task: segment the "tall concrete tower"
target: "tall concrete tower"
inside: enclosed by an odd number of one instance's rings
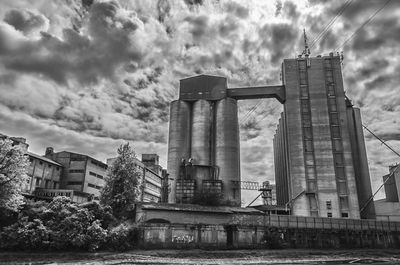
[[[190,203],[196,194],[203,191],[214,192],[222,194],[224,203],[231,205],[240,206],[241,201],[240,194],[236,184],[240,181],[239,137],[237,109],[237,103],[235,99],[226,97],[227,78],[204,75],[181,80],[180,85],[180,93],[179,100],[171,102],[168,156],[168,172],[173,179],[171,183],[172,187],[169,202],[177,202]]]
[[[288,59],[283,61],[283,81],[286,93],[286,99],[284,107],[274,139],[275,173],[277,189],[277,203],[283,205],[290,205],[293,215],[345,218],[374,217],[374,211],[372,203],[360,214],[360,210],[372,194],[359,109],[354,108],[345,96],[342,78],[340,57],[331,55],[325,57]]]

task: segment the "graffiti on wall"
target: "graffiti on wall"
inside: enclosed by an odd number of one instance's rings
[[[195,240],[194,239],[193,235],[185,234],[187,235],[173,236],[172,238],[172,242],[177,243],[191,243]]]

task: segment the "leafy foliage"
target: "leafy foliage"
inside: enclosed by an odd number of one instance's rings
[[[51,203],[39,202],[28,202],[21,211],[18,221],[14,224],[3,229],[0,235],[0,248],[5,249],[19,249],[42,250],[52,249],[61,250],[82,249],[93,251],[100,248],[125,249],[133,248],[133,231],[132,227],[125,225],[120,225],[114,228],[111,226],[116,222],[111,212],[111,208],[107,206],[103,207],[96,202],[90,202],[82,204],[76,204],[71,202],[69,198],[65,197],[56,197]],[[115,245],[109,246],[110,243]]]
[[[13,211],[17,211],[19,207],[23,204],[23,197],[21,194],[21,188],[23,184],[27,177],[27,169],[29,165],[29,161],[25,154],[23,149],[18,145],[13,146],[12,141],[7,139],[5,140],[0,140],[0,214],[5,214],[1,212]]]
[[[210,206],[216,206],[225,205],[225,203],[223,200],[223,195],[221,192],[210,190],[200,190],[200,191],[196,193],[193,199],[192,203],[201,205]]]
[[[136,157],[135,153],[129,145],[129,143],[127,143],[118,147],[118,156],[112,165],[109,169],[108,175],[105,186],[102,191],[101,196],[101,203],[109,206],[112,208],[114,216],[118,218],[122,218],[126,217],[127,213],[132,209],[140,194],[142,178],[141,174],[136,167]]]

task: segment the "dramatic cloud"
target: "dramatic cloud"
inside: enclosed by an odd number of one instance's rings
[[[344,51],[343,73],[347,96],[352,99],[355,105],[361,107],[364,123],[396,148],[400,147],[399,131],[400,103],[399,73],[400,3],[393,0],[367,24],[361,27],[385,2],[354,0],[329,27],[330,20],[342,11],[344,4],[340,1],[295,0],[258,1],[198,0],[173,1],[123,0],[116,1],[98,0],[54,0],[20,1],[5,0],[0,5],[0,127],[2,133],[27,137],[33,151],[42,154],[45,146],[52,145],[58,150],[70,150],[89,154],[102,159],[113,156],[118,145],[125,141],[132,141],[138,152],[158,152],[165,167],[168,129],[169,102],[177,97],[180,79],[199,74],[209,74],[226,76],[230,87],[253,85],[280,84],[281,61],[285,58],[293,58],[303,50],[302,30],[306,28],[313,55],[326,54],[332,51]],[[241,134],[242,179],[256,181],[273,180],[273,163],[272,140],[282,107],[275,99],[239,101],[239,115]],[[396,158],[366,132],[368,152],[374,188],[378,187],[390,163],[396,162]],[[254,193],[245,195],[245,201],[252,200]],[[326,33],[317,39],[320,32]]]

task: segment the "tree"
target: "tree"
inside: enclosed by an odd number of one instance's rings
[[[105,180],[106,182],[105,186],[102,190],[100,199],[102,204],[111,206],[114,216],[120,218],[126,216],[129,210],[131,210],[141,193],[141,186],[142,178],[141,174],[136,167],[136,157],[135,153],[129,145],[129,143],[127,143],[118,147],[118,156],[114,162],[108,170],[108,175]]]
[[[19,207],[23,202],[23,197],[21,193],[21,189],[24,182],[27,178],[27,169],[29,165],[29,161],[23,150],[19,145],[13,146],[11,140],[5,139],[7,140],[0,140],[0,212],[9,211],[17,211]]]

